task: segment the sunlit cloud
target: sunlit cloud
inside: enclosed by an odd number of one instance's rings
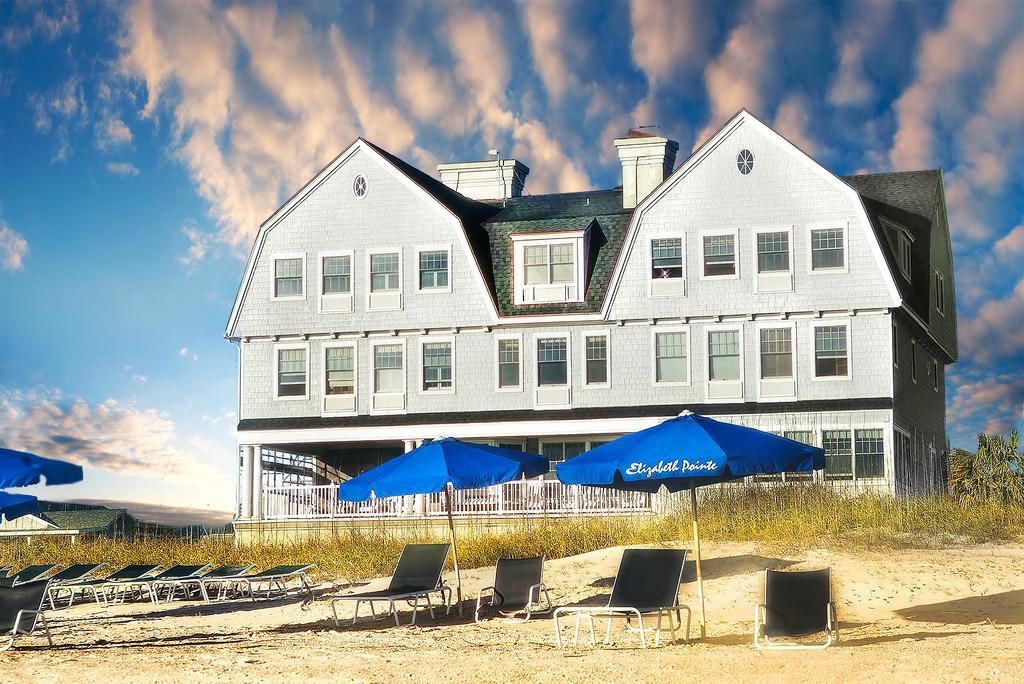
[[[97,403],[90,403],[78,397],[68,397],[56,389],[41,388],[28,391],[0,389],[0,443],[10,447],[70,461],[91,468],[106,470],[123,475],[186,481],[221,478],[214,469],[202,463],[214,461],[209,450],[184,449],[173,422],[167,414],[153,409],[140,409],[132,404],[110,399]]]
[[[123,176],[137,176],[140,172],[138,168],[129,162],[108,162],[105,166],[106,170],[114,175]]]
[[[11,228],[6,222],[0,219],[0,269],[13,272],[21,270],[24,265],[24,259],[29,250],[28,242],[21,234]]]

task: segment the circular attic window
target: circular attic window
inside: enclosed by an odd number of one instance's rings
[[[353,181],[353,193],[357,198],[361,198],[365,196],[367,192],[367,181],[364,175],[357,175]]]
[[[737,156],[737,166],[740,173],[744,175],[750,174],[753,168],[754,162],[754,156],[748,149],[742,149]]]

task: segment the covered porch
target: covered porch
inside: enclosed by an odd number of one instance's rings
[[[443,493],[381,499],[358,503],[339,501],[337,494],[338,484],[421,444],[424,440],[404,440],[391,443],[336,443],[243,445],[240,450],[236,520],[241,523],[271,523],[277,521],[407,521],[440,519],[447,515]],[[519,480],[485,488],[455,491],[453,498],[453,516],[464,519],[484,519],[652,514],[655,510],[656,497],[649,494],[561,484],[552,473],[545,477]],[[606,441],[607,437],[600,439],[574,438],[570,441],[544,441],[528,439],[512,442],[504,440],[475,440],[507,448],[545,453],[553,465]]]

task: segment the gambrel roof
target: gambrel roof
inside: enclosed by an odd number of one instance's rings
[[[531,316],[567,316],[597,318],[606,315],[633,233],[647,208],[713,150],[718,142],[736,126],[749,123],[770,131],[797,157],[819,168],[823,176],[859,198],[878,244],[873,248],[888,278],[894,306],[904,305],[928,327],[929,277],[921,277],[910,283],[898,277],[897,244],[882,220],[896,222],[915,237],[915,272],[929,273],[931,229],[936,216],[945,217],[941,172],[935,170],[855,175],[840,178],[823,167],[743,109],[675,169],[669,176],[634,209],[622,208],[622,188],[514,197],[497,201],[479,201],[468,198],[395,155],[361,138],[326,166],[261,225],[225,334],[232,338],[236,319],[264,234],[327,175],[344,162],[350,152],[365,145],[414,186],[445,208],[460,225],[477,268],[481,286],[485,288],[497,319]],[[512,293],[512,234],[582,231],[590,229],[585,298],[583,302],[515,305]]]

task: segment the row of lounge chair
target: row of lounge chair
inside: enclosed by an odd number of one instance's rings
[[[692,610],[678,601],[687,550],[657,549],[627,549],[623,552],[607,603],[601,606],[568,606],[555,609],[543,581],[544,557],[497,560],[494,584],[480,590],[473,617],[478,623],[489,611],[507,617],[529,620],[535,614],[552,613],[558,648],[562,647],[562,618],[575,618],[573,646],[578,645],[581,626],[586,622],[592,644],[597,645],[594,618],[606,620],[604,643],[609,644],[614,621],[624,619],[626,628],[638,632],[642,648],[648,647],[646,618],[656,620],[653,627],[655,647],[661,644],[662,633],[668,629],[675,643],[685,615],[684,642],[688,643]],[[781,571],[765,570],[765,599],[755,608],[754,645],[760,649],[787,648],[826,648],[838,633],[829,570]],[[333,597],[330,602],[336,626],[340,623],[336,605],[342,602],[355,602],[352,624],[357,623],[360,605],[369,603],[372,620],[390,617],[398,624],[397,604],[405,600],[413,609],[410,624],[415,625],[421,601],[434,618],[432,596],[437,595],[447,614],[451,611],[451,590],[441,577],[450,548],[448,544],[409,544],[404,547],[387,589],[350,593]],[[826,640],[815,643],[784,641],[780,638],[809,636],[823,632]],[[387,603],[387,611],[378,616],[373,604]]]
[[[60,570],[60,566],[29,566],[9,577],[0,578],[0,637],[10,640],[0,651],[11,647],[17,635],[31,633],[39,621],[52,645],[42,608],[47,600],[52,610],[66,598],[69,607],[77,595],[91,594],[101,605],[125,600],[130,596],[171,601],[179,591],[183,598],[198,596],[205,600],[239,597],[259,598],[264,584],[266,600],[273,597],[275,589],[286,595],[288,580],[299,579],[303,592],[314,595],[305,575],[314,565],[277,566],[261,572],[252,572],[254,566],[177,565],[167,569],[157,565],[129,565],[101,579],[93,575],[107,564],[78,564]],[[533,615],[552,613],[558,648],[562,647],[563,618],[575,618],[572,646],[578,645],[581,628],[586,623],[592,644],[597,645],[594,618],[607,620],[604,643],[609,644],[614,620],[624,619],[626,629],[638,632],[642,648],[648,646],[646,618],[656,618],[653,628],[655,646],[660,645],[663,631],[668,630],[674,643],[686,612],[684,643],[688,643],[692,611],[677,600],[687,551],[667,549],[625,549],[607,603],[601,606],[566,606],[555,609],[543,580],[544,556],[497,561],[494,584],[479,591],[473,618],[479,622],[490,613],[528,621]],[[765,570],[765,600],[755,608],[754,643],[759,649],[782,648],[824,648],[831,644],[837,632],[829,569],[799,572]],[[330,598],[335,625],[339,625],[338,603],[355,602],[352,624],[358,621],[360,606],[369,604],[372,620],[392,617],[399,626],[398,605],[405,601],[412,609],[412,626],[422,606],[435,618],[433,596],[449,615],[452,605],[452,591],[442,577],[450,548],[449,544],[407,544],[386,589],[336,595]],[[824,632],[825,642],[811,643],[779,640]],[[374,604],[387,604],[387,611],[378,615]]]

